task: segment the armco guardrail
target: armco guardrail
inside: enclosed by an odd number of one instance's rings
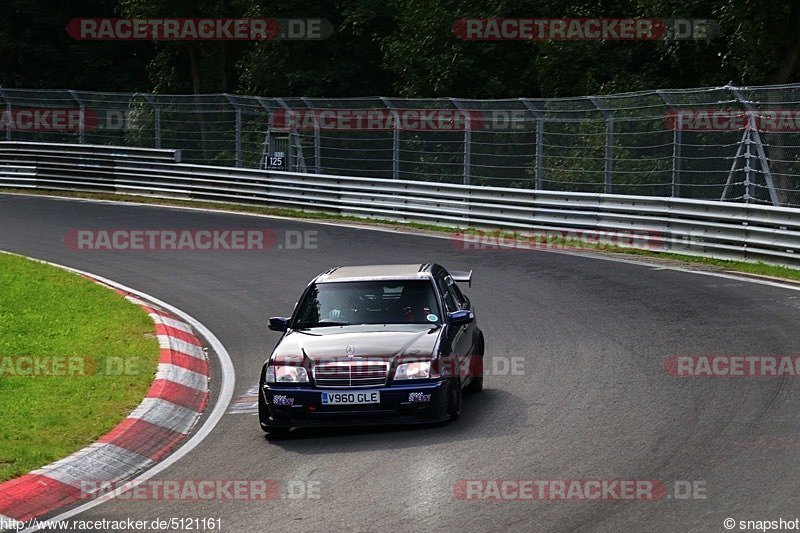
[[[264,171],[249,169],[182,164],[176,151],[104,146],[0,142],[0,187],[102,192],[208,201],[259,204],[402,221],[417,221],[459,227],[483,227],[560,232],[580,231],[582,235],[603,235],[610,232],[637,235],[637,241],[648,243],[648,248],[715,257],[744,259],[800,266],[800,213],[798,209],[738,203],[624,195],[537,191],[514,188],[485,187],[417,181]]]

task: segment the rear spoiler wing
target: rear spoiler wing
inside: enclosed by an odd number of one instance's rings
[[[453,280],[457,282],[466,282],[470,288],[471,287],[471,283],[473,271],[469,270],[470,271],[451,271],[450,274]]]

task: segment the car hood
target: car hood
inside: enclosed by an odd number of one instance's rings
[[[304,356],[316,363],[328,360],[348,360],[350,355],[355,359],[360,358],[373,360],[377,359],[389,361],[395,358],[399,360],[429,358],[437,347],[441,328],[423,324],[413,325],[366,325],[318,328],[307,330],[292,330],[285,335],[273,353],[275,362],[301,364]]]

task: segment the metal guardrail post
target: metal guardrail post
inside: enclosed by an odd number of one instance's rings
[[[742,139],[738,144],[736,152],[734,156],[730,170],[722,193],[719,201],[724,201],[728,194],[729,189],[733,184],[733,176],[736,169],[737,162],[742,153],[745,142],[746,137],[744,135]]]
[[[393,117],[394,126],[393,131],[393,140],[392,175],[392,179],[399,179],[400,169],[400,140],[401,130],[400,117],[391,101],[385,97],[380,97],[381,101],[387,109],[389,109]]]
[[[597,97],[591,96],[589,99],[602,114],[605,118],[606,124],[605,162],[604,169],[604,192],[608,194],[612,193],[613,177],[613,152],[614,128],[613,113],[602,105]]]
[[[314,148],[315,170],[317,174],[321,174],[321,140],[319,118],[316,113],[312,112],[314,119]],[[313,110],[313,105],[308,97],[302,97],[301,99],[309,110]]]
[[[154,137],[155,145],[156,149],[162,149],[162,140],[161,117],[161,111],[160,106],[156,105],[154,108]]]
[[[271,126],[270,119],[271,108],[266,104],[263,97],[254,97],[260,106],[265,110],[267,119],[265,136],[262,148],[262,152],[258,168],[263,170],[267,165],[267,158],[272,152]]]
[[[287,169],[292,170],[297,170],[298,164],[293,161],[296,157],[294,153],[294,138],[295,130],[293,125],[289,132],[289,142],[287,148]],[[282,107],[288,118],[291,113],[291,109],[282,98],[277,98],[276,96],[275,101]]]
[[[242,133],[242,115],[241,110],[237,105],[235,113],[236,113],[235,118],[236,127],[235,138],[236,162],[237,167],[242,167],[242,141],[241,137]]]
[[[306,172],[307,170],[302,148],[301,140],[296,127],[293,125],[290,130],[289,137],[289,163],[292,164],[292,159],[295,159],[294,168],[295,171]],[[275,98],[275,100],[287,113],[287,117],[290,112],[291,114],[291,109],[286,103],[283,98]]]
[[[669,109],[675,113],[675,122],[673,126],[673,151],[672,176],[671,197],[679,198],[681,196],[680,192],[681,184],[681,172],[682,142],[683,132],[681,126],[679,114],[681,111],[675,107],[674,103],[670,95],[663,90],[657,90],[656,93],[662,99]]]
[[[536,143],[535,184],[535,190],[545,190],[544,182],[543,159],[544,155],[543,151],[544,145],[543,141],[545,121],[541,118],[537,120]]]
[[[154,145],[156,149],[162,149],[161,126],[161,119],[160,108],[157,102],[154,100],[153,95],[147,94],[141,94],[153,108],[154,114]]]
[[[74,100],[78,103],[79,107],[79,144],[84,144],[85,138],[85,105],[81,99],[77,96],[75,91],[70,90],[68,91]]]
[[[6,100],[5,110],[6,114],[5,121],[5,140],[10,141],[12,140],[11,136],[12,132],[11,126],[12,120],[12,112],[13,112],[11,100],[7,96],[5,91],[0,87],[0,97]]]
[[[235,112],[235,165],[237,168],[242,166],[242,144],[241,140],[242,124],[242,115],[241,110],[237,103],[233,100],[229,94],[223,92],[223,95],[234,108]]]
[[[750,144],[755,144],[756,151],[761,165],[761,171],[763,172],[772,204],[776,206],[780,206],[780,201],[777,195],[772,174],[770,169],[769,162],[766,156],[760,133],[757,126],[756,119],[757,112],[750,101],[745,99],[738,88],[728,83],[727,87],[741,104],[745,107],[748,118],[748,122],[747,157],[747,173],[746,202],[751,198],[755,198],[755,183],[752,177],[753,168],[750,162],[751,155]]]
[[[746,135],[743,141],[745,148],[745,190],[744,197],[745,203],[750,203],[752,198],[754,198],[755,186],[753,178],[753,173],[751,145],[752,143],[750,136]]]
[[[521,98],[520,100],[527,109],[533,114],[536,119],[536,143],[535,162],[534,185],[534,190],[544,190],[543,181],[543,152],[544,116],[542,110],[534,103],[527,99]]]
[[[471,140],[472,134],[471,119],[469,111],[465,109],[457,99],[449,98],[450,102],[460,111],[464,114],[465,120],[464,145],[463,158],[463,185],[470,185],[471,181]]]
[[[289,135],[294,141],[294,147],[297,153],[296,157],[297,161],[296,169],[300,172],[307,172],[307,169],[300,136],[296,129]]]

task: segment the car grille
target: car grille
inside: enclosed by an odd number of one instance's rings
[[[314,378],[318,387],[364,387],[385,386],[387,379],[389,363],[357,360],[349,361],[324,362],[316,364],[314,370]]]

